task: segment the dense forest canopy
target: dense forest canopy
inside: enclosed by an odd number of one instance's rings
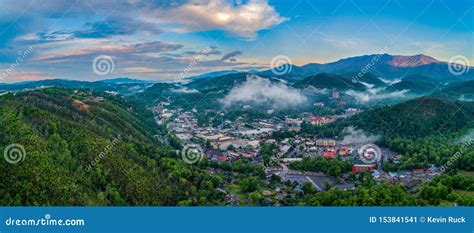
[[[14,143],[24,146],[27,157],[19,164],[10,164],[2,159],[0,163],[1,174],[0,205],[176,205],[183,203],[194,205],[218,204],[219,194],[212,188],[220,184],[208,175],[191,166],[185,164],[180,160],[169,158],[175,156],[174,151],[166,149],[153,140],[152,136],[156,131],[156,126],[151,115],[147,115],[147,110],[129,104],[126,100],[116,96],[107,96],[103,102],[91,102],[86,99],[96,94],[88,91],[73,92],[59,89],[46,89],[39,91],[31,91],[0,97],[0,143],[2,147]]]

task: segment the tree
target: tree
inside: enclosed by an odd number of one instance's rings
[[[248,193],[256,191],[259,187],[258,183],[258,179],[254,177],[249,177],[242,179],[242,180],[240,184],[241,188],[241,190],[244,192]]]

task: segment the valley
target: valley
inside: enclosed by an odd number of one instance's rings
[[[5,185],[1,201],[3,205],[254,205],[262,206],[407,205],[474,205],[472,196],[462,194],[473,191],[474,178],[465,172],[474,170],[474,157],[471,132],[474,128],[474,103],[469,99],[474,95],[470,76],[451,78],[429,76],[420,66],[442,66],[446,64],[424,57],[383,57],[389,65],[419,71],[419,75],[396,76],[398,71],[389,75],[368,72],[359,74],[343,65],[348,59],[325,65],[311,64],[294,68],[292,77],[269,75],[270,71],[248,72],[220,72],[190,78],[181,82],[155,82],[124,78],[88,82],[68,80],[48,80],[22,83],[0,84],[1,143],[7,145],[14,142],[24,146],[28,157],[18,166],[13,167],[5,162],[1,163]],[[327,69],[330,73],[312,71],[315,67]],[[358,58],[350,59],[350,65],[363,58]],[[30,177],[17,184],[19,177]],[[74,193],[81,194],[74,198],[67,198]]]

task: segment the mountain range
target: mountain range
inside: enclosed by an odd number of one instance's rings
[[[292,65],[292,68],[290,72],[281,76],[291,79],[307,77],[319,73],[329,73],[342,74],[351,72],[360,73],[372,72],[376,75],[388,78],[401,78],[410,75],[422,75],[438,79],[445,80],[453,79],[460,80],[474,79],[474,72],[468,72],[474,68],[471,67],[462,75],[457,76],[449,72],[449,62],[440,61],[427,55],[420,54],[411,56],[380,54],[372,54],[341,59],[337,61],[323,64],[315,63],[311,63],[301,66]],[[266,70],[258,74],[264,76],[273,75],[272,70]]]
[[[295,88],[297,92],[314,97],[318,95],[320,99],[328,99],[328,90],[339,90],[346,101],[365,105],[375,100],[379,103],[388,104],[415,97],[435,93],[440,96],[446,90],[445,98],[471,100],[474,96],[471,89],[472,83],[462,84],[466,81],[474,80],[472,68],[467,69],[465,73],[457,76],[449,72],[448,63],[422,54],[411,56],[380,54],[373,54],[342,59],[334,62],[323,64],[312,63],[301,66],[293,66],[289,73],[277,76],[271,70],[242,72],[231,70],[218,71],[191,77],[184,83],[164,83],[127,78],[106,79],[92,82],[60,79],[35,81],[6,84],[0,84],[0,93],[13,92],[50,87],[56,87],[74,89],[90,89],[96,91],[133,96],[146,104],[152,104],[160,99],[173,98],[185,99],[192,104],[204,104],[219,107],[219,100],[223,98],[235,88],[241,86],[248,81],[248,77],[254,75],[270,81],[267,87],[257,87],[253,92],[263,88],[270,93],[274,91],[290,91]],[[316,100],[315,98],[308,98],[309,102]],[[289,88],[278,89],[282,86]]]

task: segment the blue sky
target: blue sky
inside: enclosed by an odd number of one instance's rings
[[[9,82],[57,78],[91,80],[119,77],[128,77],[159,80],[172,79],[178,76],[190,76],[212,71],[232,69],[244,70],[269,68],[273,57],[280,55],[287,56],[293,64],[300,65],[312,62],[325,63],[352,56],[377,53],[400,54],[404,55],[425,54],[446,62],[455,55],[465,56],[474,65],[474,26],[473,0],[458,1],[410,0],[351,1],[347,0],[126,0],[81,1],[45,0],[0,0],[0,67],[2,74],[0,82]],[[113,61],[113,69],[102,76],[93,70],[93,59],[104,55]]]

